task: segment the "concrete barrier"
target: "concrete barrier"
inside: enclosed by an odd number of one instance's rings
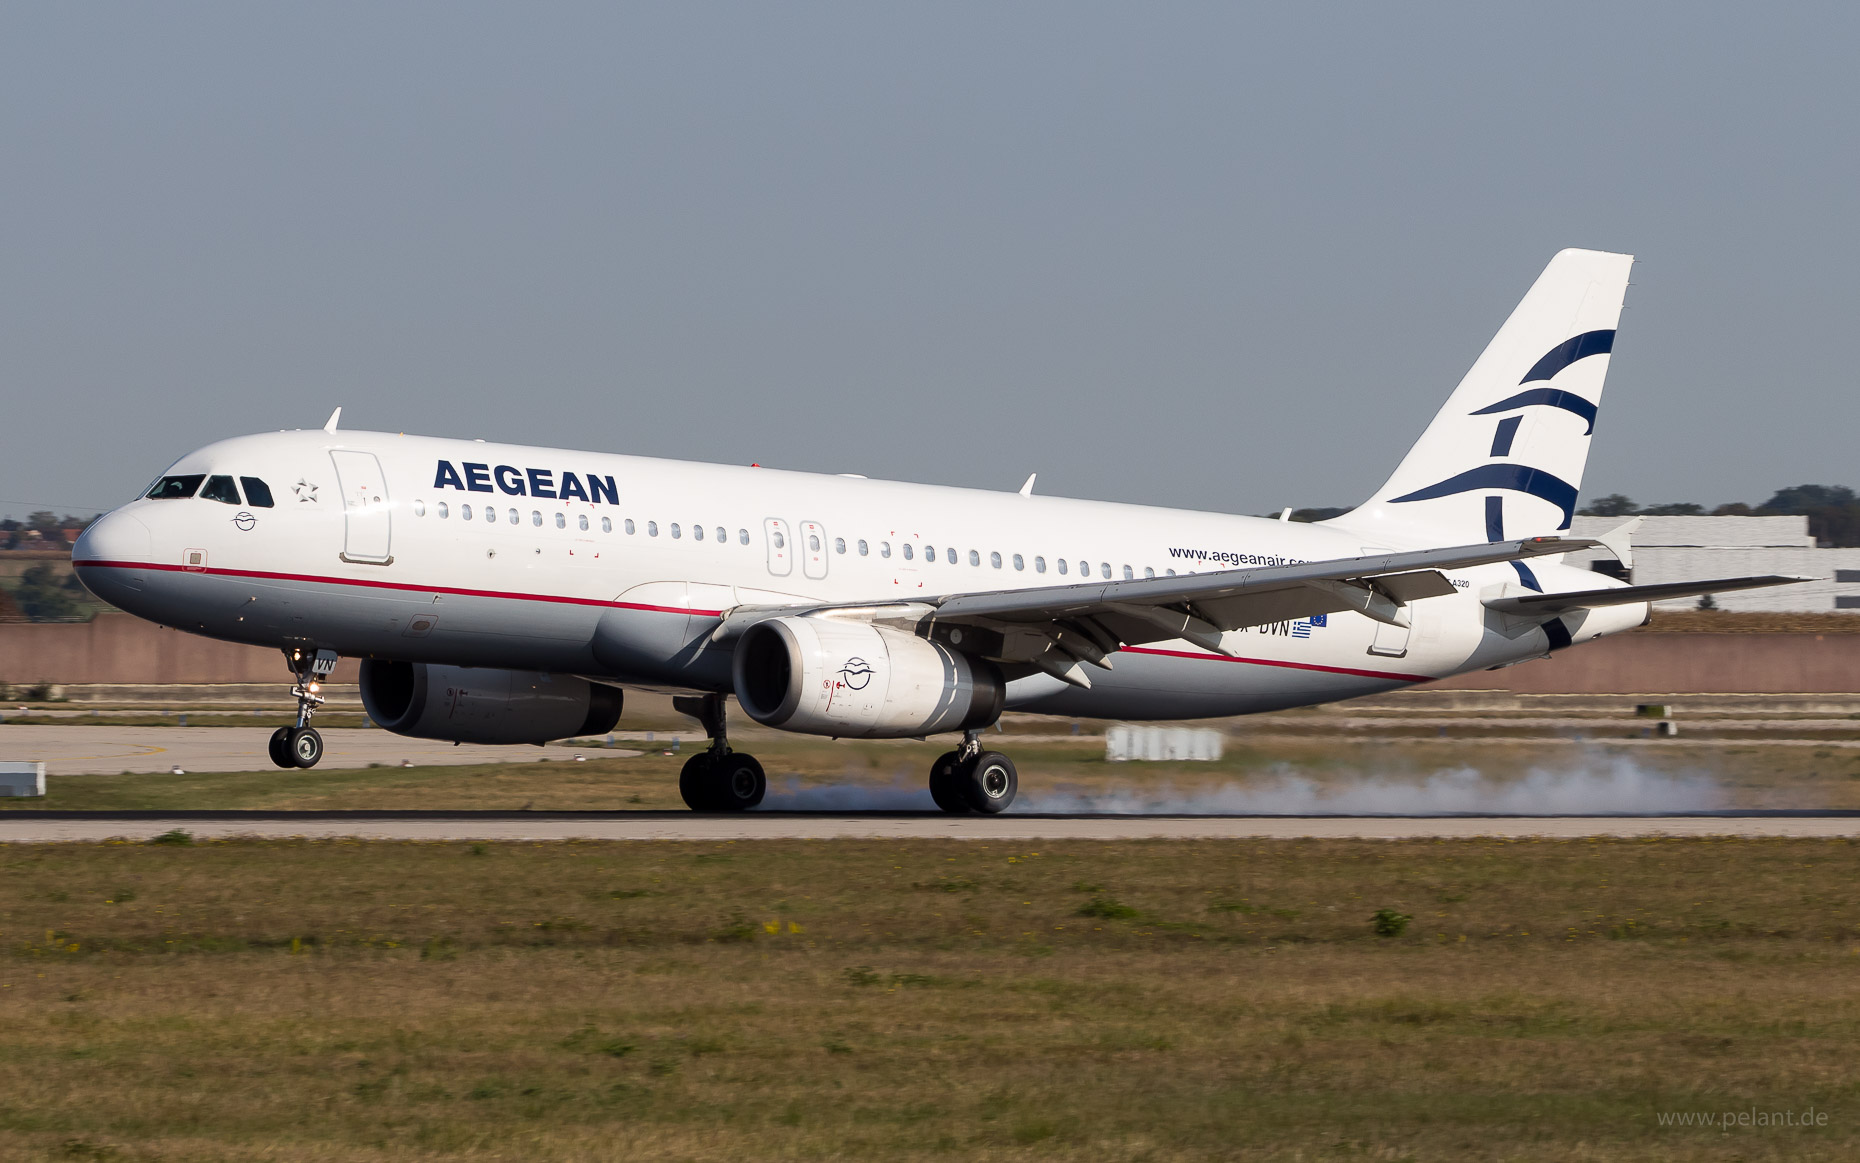
[[[1860,634],[1729,634],[1699,633],[1630,633],[1566,649],[1551,657],[1493,671],[1479,671],[1429,684],[1423,689],[1504,690],[1519,694],[1660,694],[1701,693],[1795,694],[1860,692]]]
[[[154,625],[124,613],[104,613],[87,623],[0,623],[0,682],[16,687],[40,684],[166,684],[287,683],[289,676],[281,651],[224,642]],[[359,681],[358,662],[345,659],[331,677],[331,682],[352,684]]]
[[[0,797],[39,797],[45,795],[45,764],[41,762],[0,762]]]

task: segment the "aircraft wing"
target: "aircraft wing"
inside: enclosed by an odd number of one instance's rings
[[[1576,609],[1700,596],[1740,590],[1821,580],[1815,578],[1775,575],[1766,575],[1704,581],[1654,584],[1561,593],[1534,594],[1491,599],[1484,602],[1485,607],[1504,613],[1523,616],[1550,615]]]
[[[1558,554],[1596,546],[1587,538],[1538,538],[1172,576],[957,594],[901,604],[740,609],[727,616],[712,638],[720,642],[763,618],[788,614],[857,613],[881,622],[904,622],[962,651],[1011,662],[1029,663],[1074,685],[1089,687],[1083,666],[1111,667],[1109,656],[1125,645],[1180,638],[1220,654],[1232,654],[1220,638],[1225,631],[1349,610],[1392,625],[1408,626],[1407,602],[1456,592],[1442,571]]]

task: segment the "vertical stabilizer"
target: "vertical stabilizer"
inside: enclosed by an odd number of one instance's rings
[[[1570,528],[1632,262],[1633,256],[1569,248],[1555,256],[1388,481],[1367,503],[1336,521],[1338,525],[1392,544],[1426,540],[1444,544],[1536,536]]]

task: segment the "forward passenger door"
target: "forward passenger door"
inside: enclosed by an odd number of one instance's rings
[[[379,461],[372,453],[350,450],[332,450],[331,455],[337,475],[345,516],[345,541],[340,557],[344,562],[388,565],[392,563],[390,498]]]

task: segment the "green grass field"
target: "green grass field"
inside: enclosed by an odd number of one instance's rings
[[[1860,1106],[1852,1048],[1860,1034],[1860,844],[1821,841],[1672,840],[1568,842],[851,842],[470,844],[238,842],[5,847],[0,858],[0,1159],[232,1160],[545,1159],[1849,1159],[1860,1153]],[[1812,1110],[1828,1116],[1820,1127],[1663,1127],[1663,1113]]]

